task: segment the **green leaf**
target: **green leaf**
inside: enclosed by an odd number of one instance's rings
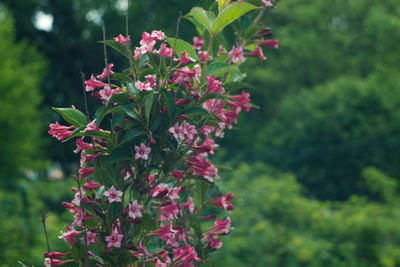
[[[119,108],[124,113],[130,117],[139,121],[140,121],[140,118],[133,109],[133,106],[130,104],[125,104],[127,105],[123,105],[116,107]],[[118,111],[117,109],[116,112]]]
[[[176,113],[176,105],[174,99],[171,94],[167,91],[166,90],[162,90],[161,92],[163,95],[165,99],[168,111],[168,113],[170,117],[174,117]]]
[[[153,105],[154,97],[154,93],[152,93],[148,95],[145,101],[145,114],[147,121],[148,122],[149,122],[151,111]]]
[[[130,93],[134,96],[137,95],[135,94],[139,92],[139,91],[135,86],[133,82],[131,83],[126,83],[126,86],[129,92]]]
[[[186,51],[187,55],[188,56],[198,61],[199,59],[198,55],[193,46],[193,45],[183,40],[179,39],[171,38],[167,38],[167,41],[172,48],[173,48],[175,44],[175,52],[178,54],[184,52],[182,51]],[[175,42],[176,39],[176,44]]]
[[[210,32],[212,32],[212,25],[210,21],[206,11],[203,8],[199,7],[193,7],[188,15],[191,16],[202,25]]]
[[[125,160],[129,160],[133,158],[133,156],[130,151],[129,147],[125,146],[121,146],[123,147],[119,147],[111,152],[110,156],[107,159],[108,163],[112,163]]]
[[[154,132],[158,127],[160,125],[162,116],[159,114],[153,121],[150,129],[151,129],[152,132]]]
[[[212,33],[216,34],[223,30],[224,26],[225,27],[246,13],[257,8],[257,7],[251,4],[244,2],[233,2],[224,9],[217,17],[212,28]]]
[[[258,31],[262,29],[262,26],[258,25],[252,25],[250,26],[245,30],[244,34],[244,38],[247,40],[251,38]]]
[[[181,115],[208,115],[208,113],[205,109],[198,107],[192,107],[190,108],[185,110],[181,112]]]
[[[137,137],[141,135],[143,135],[146,133],[141,129],[132,129],[128,131],[127,131],[123,138],[122,137],[121,143],[124,143]]]
[[[121,94],[116,94],[112,96],[111,97],[107,102],[107,108],[110,104],[114,103],[123,104],[127,104],[125,103],[129,102],[130,94],[126,93],[119,93]]]
[[[127,75],[123,73],[113,73],[115,74],[111,74],[110,77],[112,79],[117,80],[121,82],[129,82],[133,80]]]
[[[88,124],[88,120],[86,116],[80,111],[74,108],[57,108],[53,107],[52,109],[58,112],[63,118],[66,121],[72,125],[78,127],[86,126]]]
[[[100,43],[104,43],[108,46],[112,47],[115,50],[129,59],[129,53],[126,46],[121,43],[114,40],[108,40],[104,41],[97,41]]]
[[[230,2],[230,0],[218,0],[218,11],[221,12]]]
[[[218,62],[214,62],[209,65],[208,65],[206,69],[205,74],[204,76],[206,77],[210,76],[216,72],[216,71],[227,67],[227,65],[226,63]]]
[[[82,126],[84,127],[81,127],[77,129],[66,139],[61,142],[66,142],[74,138],[78,137],[83,136],[81,133],[86,127],[87,126]]]
[[[224,87],[226,91],[226,92],[230,92],[235,90],[247,88],[252,89],[254,89],[254,87],[246,83],[240,82],[231,82],[226,84],[225,83]]]

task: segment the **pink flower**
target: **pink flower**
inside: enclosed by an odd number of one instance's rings
[[[189,246],[189,244],[186,244],[184,250],[183,248],[179,248],[173,249],[174,259],[173,257],[173,262],[177,264],[179,266],[185,266],[189,267],[190,266],[194,266],[192,263],[193,261],[200,262],[202,261],[197,257],[197,254],[194,247]]]
[[[261,42],[263,46],[264,45],[269,46],[274,48],[277,49],[279,44],[279,40],[277,39],[271,39],[269,40],[265,40]]]
[[[113,38],[114,40],[122,44],[126,45],[128,40],[130,40],[130,36],[128,35],[126,39],[123,35],[119,34],[117,37]]]
[[[171,262],[171,260],[168,255],[168,251],[162,250],[161,250],[156,253],[162,258],[162,260],[158,257],[157,256],[153,256],[153,258],[150,258],[149,261],[155,262],[155,267],[166,267],[170,266]]]
[[[171,173],[174,178],[175,178],[177,182],[181,182],[184,177],[184,171],[182,170],[173,170]]]
[[[87,244],[88,247],[90,244],[97,244],[97,240],[96,239],[98,235],[98,233],[92,233],[91,231],[87,231],[86,236],[87,237],[83,237],[79,239],[84,243],[86,243],[85,241],[86,241],[85,239],[87,239]]]
[[[51,136],[56,138],[61,141],[71,136],[71,134],[75,131],[71,131],[69,130],[75,127],[71,126],[63,126],[58,124],[60,123],[56,122],[54,123],[56,124],[50,124],[50,129],[48,132]]]
[[[129,204],[128,209],[128,213],[130,217],[134,219],[137,218],[141,218],[142,216],[141,210],[142,210],[144,206],[137,203],[137,200],[134,200],[133,202]]]
[[[245,60],[245,59],[243,55],[243,48],[244,47],[240,46],[237,48],[233,47],[231,51],[230,50],[229,55],[232,59],[233,64],[234,63],[239,62],[244,62]]]
[[[248,54],[248,55],[257,56],[262,60],[266,60],[267,59],[264,55],[262,50],[260,44],[258,44],[256,49]]]
[[[207,51],[198,51],[198,53],[200,56],[200,60],[201,62],[205,62],[205,61],[207,57],[210,58],[212,57],[208,56],[208,55]]]
[[[261,0],[266,7],[272,7],[273,5],[271,1],[265,0]]]
[[[150,147],[146,147],[144,143],[141,143],[140,146],[136,146],[134,147],[136,152],[135,156],[135,160],[139,160],[137,159],[142,158],[144,160],[148,160],[148,156],[151,151],[151,149]]]
[[[45,258],[45,262],[44,263],[46,267],[50,267],[59,266],[70,262],[70,260],[59,260],[47,258]]]
[[[177,64],[180,65],[184,65],[190,62],[194,62],[195,60],[187,56],[187,55],[186,51],[183,52],[179,54],[183,56],[182,57],[179,63]]]
[[[120,89],[119,88],[115,89],[113,89],[107,85],[103,88],[103,89],[99,91],[100,99],[102,99],[103,104],[105,104],[113,95],[121,93]]]
[[[161,55],[163,57],[172,57],[173,53],[173,49],[172,48],[168,48],[166,44],[164,43],[162,43],[160,47],[160,48],[157,53]]]
[[[80,168],[78,171],[80,175],[80,177],[82,177],[83,178],[88,176],[94,172],[94,168],[93,167],[89,167],[87,168]]]
[[[189,141],[193,140],[193,139],[198,132],[197,131],[195,125],[191,125],[185,121],[183,124],[183,132],[187,137],[189,140]]]
[[[155,38],[151,37],[151,35],[146,32],[143,32],[142,36],[142,40],[140,42],[141,47],[140,48],[140,53],[143,54],[147,53],[148,52],[153,52],[154,47],[156,43],[156,42]]]
[[[87,126],[84,131],[87,132],[92,131],[96,131],[100,130],[96,124],[94,119],[93,121],[90,122]]]
[[[70,253],[64,253],[52,251],[50,252],[48,252],[43,255],[47,258],[56,259],[58,259],[64,257]]]
[[[187,159],[188,164],[189,163],[188,167],[192,170],[195,175],[200,175],[202,176],[211,182],[213,182],[212,178],[213,176],[217,176],[216,169],[212,164],[211,162],[208,162],[203,158],[197,156],[193,156]]]
[[[194,210],[193,199],[192,197],[189,197],[188,201],[182,205],[183,207],[184,208],[191,212],[192,214]]]
[[[168,132],[172,134],[176,139],[181,140],[185,138],[183,130],[185,129],[181,126],[180,127],[177,121],[174,126],[170,128],[169,128]]]
[[[201,50],[202,47],[204,43],[204,38],[202,36],[198,36],[193,38],[193,44],[194,42],[193,47],[197,50]]]
[[[107,68],[104,68],[103,73],[100,75],[95,76],[99,79],[103,79],[107,77],[109,75],[111,75],[115,73],[112,70],[112,69],[114,65],[115,64],[111,63],[109,64],[108,64]]]
[[[140,91],[148,91],[154,89],[151,86],[151,84],[149,82],[145,83],[138,81],[135,82],[135,87]]]
[[[161,41],[165,39],[166,37],[165,33],[161,31],[153,30],[151,34],[151,37],[158,41]]]
[[[234,195],[231,193],[223,195],[220,197],[213,201],[212,204],[220,207],[226,210],[230,210],[229,211],[234,209],[234,207],[231,203],[230,201],[234,198]]]
[[[116,189],[114,186],[110,186],[112,187],[107,191],[106,191],[102,194],[108,197],[108,199],[109,203],[116,202],[121,202],[121,196],[124,194],[121,191],[117,190]]]
[[[222,87],[221,89],[222,84],[223,83],[214,78],[216,77],[213,75],[206,77],[206,81],[209,83],[207,89],[207,91],[203,94],[205,95],[211,93],[223,94],[225,93],[225,89]]]
[[[91,79],[90,79],[86,81],[85,82],[86,87],[86,91],[93,91],[94,89],[103,87],[107,84],[105,84],[97,80],[96,79],[92,74]]]
[[[110,236],[106,236],[105,239],[108,242],[107,245],[108,248],[114,247],[119,248],[121,247],[121,242],[124,236],[122,235],[124,234],[120,234],[117,232],[117,228],[115,228]]]
[[[102,186],[103,185],[93,180],[87,179],[85,185],[84,183],[83,188],[89,191],[94,190]]]
[[[239,95],[230,96],[231,101],[228,103],[230,104],[232,108],[234,108],[236,112],[238,112],[242,109],[243,109],[247,112],[251,111],[250,110],[250,107],[249,102],[250,104],[250,100],[249,98],[250,94],[245,92],[246,91],[241,91],[243,92]]]
[[[75,237],[81,234],[83,232],[81,231],[77,231],[71,226],[65,226],[66,230],[66,232],[62,233],[63,234],[58,237],[61,239],[63,239],[68,242],[72,245],[73,245],[75,241]]]
[[[160,212],[161,212],[159,221],[166,221],[170,222],[175,218],[177,217],[178,213],[178,207],[177,203],[171,202],[173,203],[169,202],[171,203],[166,205],[160,208]],[[167,201],[166,203],[168,203]]]
[[[85,143],[83,140],[83,138],[78,138],[76,139],[76,143],[77,147],[75,151],[74,149],[74,153],[78,153],[82,150],[86,150],[91,149],[93,148],[93,144]]]
[[[214,154],[214,148],[215,150],[214,143],[215,141],[212,139],[207,139],[200,145],[199,146],[195,145],[192,147],[199,153],[207,153]]]

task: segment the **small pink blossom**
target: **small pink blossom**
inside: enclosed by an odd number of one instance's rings
[[[116,41],[122,44],[126,45],[128,43],[126,42],[130,40],[130,38],[129,34],[126,38],[122,35],[120,33],[117,37],[113,38]]]
[[[50,252],[48,252],[43,255],[47,258],[56,259],[58,259],[64,257],[70,253],[65,253],[52,251]]]
[[[172,203],[166,205],[161,207],[160,210],[161,214],[159,219],[162,223],[162,221],[166,221],[170,222],[175,218],[177,217],[178,213],[178,207],[177,203],[172,202]]]
[[[230,96],[230,99],[233,100],[229,102],[230,106],[235,109],[236,112],[238,112],[242,109],[243,109],[247,112],[249,112],[251,107],[249,106],[250,101],[249,96],[250,98],[250,94],[245,92],[246,91],[241,91],[243,92],[239,95]]]
[[[173,49],[172,48],[168,48],[166,44],[164,43],[162,43],[159,50],[156,52],[159,54],[163,57],[172,57],[173,53]]]
[[[93,148],[93,144],[85,143],[83,140],[83,138],[77,138],[76,140],[76,144],[77,148],[74,151],[74,153],[78,153],[83,150],[93,149],[91,148]]]
[[[75,237],[81,234],[83,232],[81,231],[77,231],[71,226],[65,226],[66,230],[67,231],[63,233],[58,237],[61,239],[63,239],[68,242],[72,245],[73,245],[75,241]]]
[[[94,120],[90,122],[87,126],[84,131],[87,132],[92,131],[96,131],[100,130],[96,124],[95,120]]]
[[[220,197],[216,199],[212,202],[212,204],[222,208],[229,211],[234,209],[234,207],[231,203],[230,201],[234,198],[234,195],[231,193],[227,194],[224,195],[224,194]]]
[[[185,208],[186,209],[192,213],[193,213],[194,209],[193,198],[191,197],[189,197],[188,201],[182,205],[184,209]]]
[[[150,83],[149,82],[145,83],[138,81],[135,82],[135,87],[140,91],[146,91],[153,90],[153,89]]]
[[[181,127],[177,121],[174,126],[170,128],[169,128],[168,132],[173,135],[176,139],[181,140],[185,138],[183,130],[185,129],[182,126]]]
[[[130,217],[134,219],[137,218],[141,218],[142,216],[141,210],[142,210],[144,206],[137,203],[137,200],[134,200],[133,202],[129,204],[128,209],[128,213]]]
[[[106,69],[105,67],[102,74],[97,76],[98,79],[102,79],[107,78],[108,75],[111,75],[115,73],[112,70],[112,69],[114,65],[115,64],[112,63],[108,64],[107,68]]]
[[[161,41],[165,39],[166,37],[165,33],[161,31],[153,30],[151,34],[151,37],[158,41]]]
[[[86,243],[86,239],[87,241],[87,246],[89,246],[91,244],[97,244],[97,240],[96,239],[99,234],[98,233],[94,233],[90,231],[87,231],[86,236],[87,237],[83,237],[79,239],[84,243]]]
[[[80,168],[78,171],[80,175],[80,177],[82,177],[83,178],[88,176],[94,172],[94,168],[93,167],[89,167],[87,168]]]
[[[102,186],[102,184],[97,182],[93,180],[87,179],[85,184],[83,186],[84,189],[89,190],[89,191],[94,190]]]
[[[110,236],[106,236],[105,239],[107,243],[107,247],[110,248],[114,247],[119,248],[121,247],[121,242],[124,236],[123,234],[119,234],[116,228],[115,228]]]
[[[186,243],[185,248],[179,248],[173,249],[174,258],[173,259],[174,262],[179,262],[181,266],[185,266],[189,267],[190,266],[195,266],[191,263],[194,261],[197,262],[201,262],[201,259],[197,257],[197,254],[194,247],[191,247],[188,243],[187,245]]]
[[[230,50],[229,55],[232,59],[233,64],[234,63],[239,62],[244,62],[245,60],[245,59],[243,55],[243,48],[244,47],[240,46],[237,48],[233,47],[231,51]]]
[[[248,55],[257,56],[262,60],[266,60],[267,59],[264,55],[261,47],[260,44],[258,44],[256,49],[248,54]]]
[[[269,40],[265,40],[261,42],[263,46],[264,45],[269,46],[274,48],[277,49],[279,44],[279,40],[277,39],[267,39]]]
[[[113,186],[111,186],[111,188],[107,191],[106,191],[102,194],[108,197],[108,199],[109,203],[116,202],[121,202],[121,197],[123,194],[124,193],[118,190]]]
[[[181,182],[184,177],[184,171],[182,170],[173,170],[171,173],[174,178],[175,178],[177,182]]]
[[[187,55],[186,51],[183,52],[179,54],[182,55],[182,59],[181,57],[179,64],[178,62],[178,66],[180,65],[184,65],[190,62],[194,62],[195,60],[187,56]]]
[[[137,159],[142,158],[144,160],[148,160],[148,156],[151,151],[151,149],[150,147],[146,147],[144,143],[141,143],[140,146],[136,146],[134,147],[136,152],[135,156],[135,160],[139,160]]]
[[[206,62],[204,61],[208,58],[206,57],[211,58],[210,55],[209,57],[207,51],[198,51],[198,53],[200,56],[200,61],[202,62]]]
[[[99,91],[100,99],[102,99],[103,104],[105,104],[113,95],[121,93],[121,90],[119,88],[115,89],[113,89],[107,85],[103,87],[103,89]]]
[[[50,129],[48,132],[51,136],[61,141],[71,136],[71,134],[75,131],[71,131],[69,130],[75,127],[71,126],[63,126],[58,124],[60,123],[56,122],[54,123],[56,124],[50,124]]]
[[[66,264],[70,262],[70,260],[61,260],[51,259],[46,257],[44,263],[46,267],[51,267],[58,266]]]
[[[86,81],[85,82],[86,87],[86,91],[93,91],[94,89],[103,87],[107,84],[105,84],[100,81],[96,80],[96,79],[93,74],[90,79]]]
[[[204,38],[202,36],[198,36],[193,38],[193,44],[194,42],[193,47],[197,50],[201,50],[202,47],[204,43]]]
[[[261,0],[266,7],[272,7],[273,5],[271,1],[265,0]]]

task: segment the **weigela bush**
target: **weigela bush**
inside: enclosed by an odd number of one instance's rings
[[[81,154],[80,167],[76,176],[75,198],[69,203],[61,203],[75,216],[72,224],[66,227],[60,237],[72,246],[67,253],[50,252],[45,255],[45,265],[56,266],[67,263],[88,266],[193,266],[205,261],[208,255],[223,246],[220,237],[229,234],[232,220],[227,216],[234,207],[231,202],[233,194],[222,194],[214,183],[219,179],[218,170],[211,161],[218,138],[223,138],[225,129],[231,129],[241,111],[249,112],[251,107],[249,95],[244,89],[250,87],[241,81],[246,77],[239,69],[246,56],[255,57],[265,60],[261,46],[278,47],[278,40],[266,39],[272,32],[258,23],[263,14],[273,5],[270,1],[234,2],[220,0],[207,11],[196,6],[185,17],[195,25],[199,35],[193,38],[193,44],[179,39],[167,37],[162,31],[143,32],[139,46],[131,50],[131,37],[121,35],[103,42],[127,58],[129,68],[118,73],[111,62],[100,75],[93,75],[85,83],[86,91],[103,103],[92,119],[75,108],[54,108],[69,125],[51,124],[49,134],[61,141],[76,140],[76,152]],[[230,45],[221,32],[228,25],[234,26],[235,40]]]

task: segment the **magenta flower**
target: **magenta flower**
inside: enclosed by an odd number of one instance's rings
[[[226,210],[230,210],[229,211],[234,209],[234,207],[231,203],[230,201],[234,198],[234,195],[231,193],[223,195],[220,197],[213,201],[212,204],[220,207]]]
[[[80,240],[84,243],[86,243],[85,240],[86,239],[87,239],[87,246],[89,246],[91,244],[96,244],[97,242],[96,237],[97,239],[98,233],[93,233],[90,231],[89,230],[86,234],[86,238],[85,239],[85,237],[80,238]]]
[[[144,83],[140,81],[136,81],[135,83],[135,87],[140,91],[146,91],[153,90],[152,85],[151,87],[151,83],[147,82],[148,83]]]
[[[140,146],[136,146],[134,147],[136,152],[135,156],[135,160],[139,160],[137,159],[142,158],[144,160],[148,160],[148,156],[151,151],[151,149],[150,147],[146,147],[144,143],[141,143]]]
[[[193,44],[194,42],[193,47],[197,50],[201,50],[202,47],[204,43],[204,38],[202,36],[198,36],[193,38]]]
[[[85,185],[84,183],[83,188],[90,191],[90,190],[94,190],[102,186],[103,185],[95,181],[88,179],[87,178]]]
[[[117,190],[116,189],[114,186],[110,186],[112,187],[107,191],[106,191],[102,194],[108,197],[108,199],[109,203],[116,202],[121,202],[121,196],[124,194],[121,191]]]
[[[151,34],[151,36],[154,40],[161,41],[165,39],[166,37],[165,33],[161,31],[153,30]]]
[[[166,205],[161,207],[160,210],[161,214],[160,215],[160,221],[165,221],[170,222],[175,218],[177,217],[178,213],[178,207],[177,203],[172,202],[172,203]]]
[[[68,242],[72,245],[73,245],[75,241],[75,237],[81,234],[83,232],[81,231],[77,231],[71,226],[65,226],[66,230],[67,231],[63,233],[58,237],[61,239],[63,239]]]
[[[258,44],[256,49],[253,51],[249,53],[248,54],[248,55],[257,56],[262,60],[266,60],[267,59],[264,55],[261,47],[260,44]]]
[[[233,64],[234,63],[239,62],[244,62],[245,60],[243,53],[243,48],[244,47],[240,46],[237,48],[233,47],[231,51],[230,50],[229,55],[232,59]]]
[[[100,75],[95,76],[99,79],[102,79],[107,78],[108,75],[111,75],[115,73],[112,70],[112,69],[114,65],[115,64],[111,63],[109,64],[108,64],[107,68],[104,68],[103,73]]]
[[[54,123],[56,124],[50,124],[50,129],[48,132],[51,136],[56,138],[61,141],[71,136],[71,134],[75,131],[71,131],[69,130],[75,127],[71,126],[63,126],[58,124],[60,123],[56,122]]]
[[[183,52],[179,54],[182,55],[182,59],[181,57],[179,64],[178,62],[178,66],[180,65],[184,65],[190,62],[194,62],[195,60],[187,56],[187,55],[186,51]]]
[[[176,263],[180,263],[177,265],[182,266],[195,266],[191,264],[192,261],[201,262],[200,258],[197,257],[197,254],[194,247],[192,247],[188,244],[186,244],[184,250],[183,248],[179,248],[173,249],[173,252],[174,256],[173,261]]]
[[[107,85],[103,88],[103,89],[99,91],[100,99],[102,99],[103,104],[105,104],[113,95],[122,93],[120,89],[119,88],[115,89],[113,89]]]
[[[114,40],[122,44],[126,45],[128,40],[130,40],[130,36],[129,35],[125,38],[123,35],[119,34],[117,37],[113,38]]]
[[[85,82],[86,87],[86,91],[93,91],[94,89],[103,87],[107,84],[105,84],[100,81],[96,80],[96,79],[92,74],[91,79],[90,79],[86,81]]]
[[[108,242],[107,245],[108,248],[114,247],[119,248],[121,247],[121,242],[124,236],[123,235],[118,233],[116,227],[110,236],[106,236],[105,239]]]
[[[241,91],[243,92],[239,95],[230,96],[231,101],[229,103],[232,108],[236,108],[234,109],[238,112],[242,109],[243,109],[247,112],[251,111],[250,110],[250,104],[249,106],[250,101],[249,96],[250,98],[250,94],[245,92],[246,91]]]
[[[93,121],[92,121],[89,123],[88,124],[84,131],[86,132],[100,130],[96,124],[94,119]]]
[[[142,216],[141,210],[142,210],[144,206],[137,203],[137,200],[134,200],[133,202],[129,204],[128,209],[128,213],[130,217],[134,219],[137,218],[141,218]]]
[[[176,139],[181,140],[185,138],[183,131],[184,130],[182,126],[179,126],[179,124],[177,121],[174,126],[170,128],[169,128],[168,132],[172,134]]]
[[[87,168],[80,168],[78,171],[80,175],[80,177],[82,177],[83,178],[88,176],[94,172],[94,168],[93,167],[89,167]]]
[[[279,40],[277,39],[268,39],[270,40],[265,40],[261,42],[263,46],[264,45],[269,46],[274,48],[277,49],[279,44]]]
[[[93,144],[85,143],[83,140],[83,138],[78,138],[76,139],[76,143],[77,147],[75,151],[74,149],[74,153],[78,153],[83,150],[93,149],[91,148],[93,148]]]
[[[194,209],[193,198],[191,197],[189,197],[188,201],[182,205],[184,209],[185,208],[186,209],[192,213],[193,213]]]

